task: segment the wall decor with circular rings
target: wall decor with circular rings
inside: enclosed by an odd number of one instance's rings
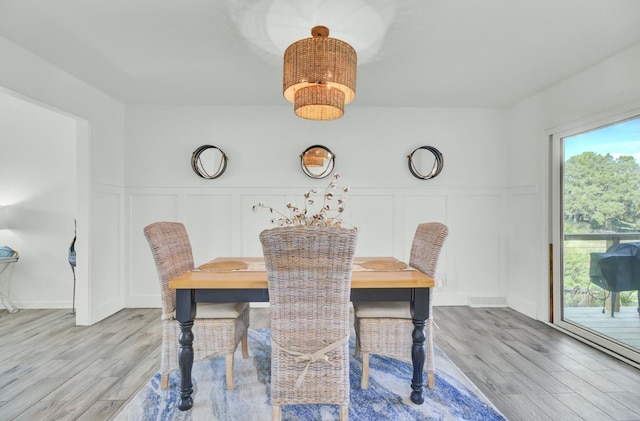
[[[227,155],[219,148],[212,145],[202,145],[193,152],[191,162],[193,171],[199,176],[205,179],[214,179],[220,177],[225,172],[227,165]]]
[[[437,148],[430,146],[422,146],[415,149],[408,157],[408,166],[412,175],[419,179],[426,180],[436,177],[443,170],[444,160],[442,153]]]
[[[330,149],[322,145],[313,145],[304,150],[300,157],[301,168],[306,175],[315,179],[320,179],[329,176],[335,167],[335,156]]]

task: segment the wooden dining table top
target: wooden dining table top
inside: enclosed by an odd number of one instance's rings
[[[170,280],[169,287],[175,289],[268,289],[267,273],[265,269],[250,269],[212,271],[195,269]],[[352,288],[374,288],[378,289],[391,288],[427,288],[436,286],[434,279],[419,271],[407,266],[407,269],[381,270],[374,270],[368,269],[352,271]],[[254,267],[264,263],[263,257],[218,257],[210,262],[226,262],[235,261],[242,262]],[[385,260],[391,262],[400,262],[393,257],[355,257],[354,266],[367,262]]]

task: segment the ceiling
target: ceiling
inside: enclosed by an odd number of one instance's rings
[[[352,106],[391,106],[503,107],[514,103],[591,66],[640,41],[640,1],[632,0],[101,0],[0,0],[0,35],[126,104],[178,104],[235,106],[287,104],[282,95],[282,55],[286,45],[309,36],[312,25],[328,25],[332,36],[353,44],[359,55],[356,97]]]

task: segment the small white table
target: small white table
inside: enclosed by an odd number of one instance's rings
[[[1,288],[2,284],[2,278],[1,276],[9,266],[10,263],[14,263],[18,261],[19,257],[12,257],[8,258],[0,258],[0,264],[3,264],[3,266],[0,270],[0,300],[9,313],[16,313],[20,311],[12,302],[9,297],[9,293],[5,296],[2,292]],[[9,281],[7,279],[7,291],[9,291],[8,284]]]

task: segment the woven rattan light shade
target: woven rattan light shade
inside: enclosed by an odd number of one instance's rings
[[[283,96],[290,102],[294,104],[294,113],[302,118],[316,120],[328,120],[340,118],[344,113],[344,105],[350,103],[355,97],[356,73],[357,56],[355,51],[350,45],[343,41],[328,37],[329,33],[328,27],[318,26],[311,30],[312,37],[295,42],[286,49],[284,56]]]
[[[310,156],[308,157],[303,157],[303,161],[305,166],[308,167],[312,167],[316,168],[323,167],[324,165],[324,161],[325,159],[321,157]]]
[[[305,152],[302,158],[305,166],[310,167],[323,167],[325,160],[329,159],[329,152],[325,149],[316,147]]]

